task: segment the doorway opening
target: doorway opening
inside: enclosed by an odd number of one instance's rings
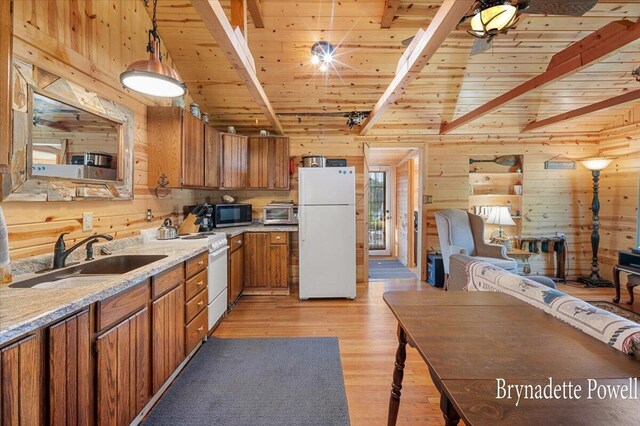
[[[369,275],[370,281],[389,279],[417,279],[420,275],[420,251],[421,207],[420,149],[413,147],[370,147],[368,154],[368,215]]]

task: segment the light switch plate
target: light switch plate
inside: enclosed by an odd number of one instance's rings
[[[93,213],[91,212],[83,212],[82,215],[82,228],[83,232],[91,232],[93,229]]]

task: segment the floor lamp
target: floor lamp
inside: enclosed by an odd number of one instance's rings
[[[595,287],[612,287],[612,282],[602,278],[599,273],[598,254],[598,250],[600,238],[599,233],[600,222],[599,217],[600,204],[598,196],[599,190],[599,186],[600,172],[610,164],[612,160],[605,158],[593,158],[581,161],[583,165],[592,172],[593,184],[593,198],[591,208],[593,221],[591,238],[592,254],[592,261],[591,274],[588,276],[579,277],[578,281],[586,286],[590,288]]]

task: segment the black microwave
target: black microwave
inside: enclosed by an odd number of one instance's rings
[[[244,225],[252,225],[252,204],[217,204],[213,206],[213,223],[216,228],[228,227]]]

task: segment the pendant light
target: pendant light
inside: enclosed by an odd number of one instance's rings
[[[162,56],[160,48],[160,38],[157,31],[157,21],[156,16],[157,0],[153,0],[153,16],[152,20],[153,28],[148,31],[148,41],[147,50],[150,55],[149,59],[137,61],[129,65],[125,71],[120,74],[120,80],[123,85],[131,90],[151,96],[162,97],[176,97],[183,96],[186,91],[186,87],[174,69],[162,63]]]

